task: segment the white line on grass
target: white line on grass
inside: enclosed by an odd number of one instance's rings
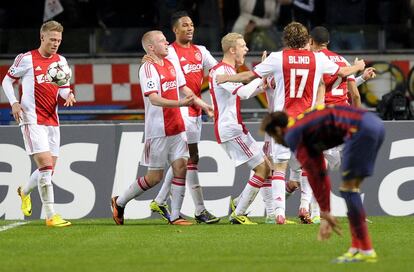
[[[28,224],[30,222],[24,221],[22,222],[18,222],[3,226],[0,227],[0,232],[8,230],[22,225]]]

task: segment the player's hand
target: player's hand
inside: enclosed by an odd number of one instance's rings
[[[214,117],[214,110],[212,106],[211,105],[207,105],[207,106],[203,108],[204,111],[208,116],[209,117],[211,118]]]
[[[371,67],[369,67],[365,69],[363,73],[362,78],[366,81],[368,80],[376,77],[375,68]]]
[[[154,62],[154,60],[150,55],[146,54],[142,57],[141,62],[141,63],[150,62]]]
[[[329,239],[333,231],[339,235],[342,236],[342,230],[336,218],[329,212],[325,212],[321,211],[321,221],[318,236],[318,240],[322,241],[325,240]]]
[[[227,75],[221,74],[223,75],[217,75],[216,78],[216,82],[217,84],[221,84],[227,82]]]
[[[19,102],[17,102],[12,105],[12,114],[14,118],[17,123],[20,123],[21,119],[22,121],[22,116],[23,110]]]
[[[69,107],[69,106],[73,106],[74,103],[76,103],[76,100],[73,93],[70,93],[64,104],[64,106]]]
[[[365,61],[363,59],[359,60],[358,58],[355,58],[354,63],[354,65],[358,67],[360,71],[364,70],[365,66]]]
[[[180,108],[182,106],[189,106],[193,104],[195,99],[194,95],[192,94],[185,97],[185,98],[180,100],[179,103]]]
[[[261,61],[263,62],[266,58],[267,56],[267,52],[265,49],[262,53]]]

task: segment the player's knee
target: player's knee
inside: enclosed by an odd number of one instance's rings
[[[267,163],[264,162],[260,164],[254,169],[256,175],[258,175],[264,178],[266,178],[270,173],[270,168]]]

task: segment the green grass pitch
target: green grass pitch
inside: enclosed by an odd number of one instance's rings
[[[331,260],[346,251],[350,240],[347,222],[345,218],[340,219],[344,233],[344,237],[334,236],[328,241],[322,243],[316,240],[318,225],[263,225],[263,218],[253,218],[261,224],[255,226],[229,225],[227,220],[223,218],[219,225],[196,225],[187,227],[166,225],[161,219],[145,220],[126,220],[125,226],[116,226],[111,219],[92,219],[72,220],[73,225],[66,228],[47,228],[41,220],[29,221],[28,224],[0,232],[0,271],[163,271],[319,271],[414,271],[414,217],[370,217],[369,229],[380,261],[374,264],[361,263],[347,264],[331,264]],[[2,220],[0,224],[0,228],[15,222]]]

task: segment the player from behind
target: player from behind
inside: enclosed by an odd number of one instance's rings
[[[111,204],[113,212],[113,218],[116,224],[124,225],[124,208],[129,201],[139,196],[160,182],[163,176],[165,164],[170,164],[173,170],[174,177],[171,186],[172,202],[171,206],[172,210],[169,223],[175,225],[191,225],[192,223],[181,217],[180,213],[185,191],[185,179],[187,167],[188,149],[184,123],[179,107],[192,105],[193,101],[207,112],[213,111],[210,107],[197,97],[185,86],[186,82],[178,64],[170,61],[165,58],[168,54],[168,42],[161,31],[149,31],[142,36],[142,45],[146,52],[154,61],[144,63],[139,70],[139,77],[145,105],[145,146],[142,156],[142,164],[148,167],[146,175],[136,179],[122,195],[112,197]],[[179,99],[179,90],[187,96],[183,99]]]
[[[72,225],[54,211],[54,196],[52,180],[52,176],[59,153],[60,138],[59,119],[57,114],[58,94],[65,99],[64,106],[72,106],[76,101],[68,83],[60,87],[46,81],[45,75],[50,64],[54,62],[61,62],[66,63],[66,58],[56,53],[62,41],[63,26],[55,21],[48,21],[41,26],[40,33],[40,48],[18,55],[3,80],[2,86],[12,108],[13,117],[20,126],[23,136],[26,152],[32,156],[37,168],[31,175],[28,183],[23,187],[18,187],[18,193],[22,201],[21,209],[25,216],[30,216],[32,212],[30,194],[37,185],[45,214],[47,226],[59,227]],[[22,89],[22,95],[20,101],[15,97],[13,86],[14,81],[21,79]]]
[[[173,14],[171,19],[171,23],[176,39],[169,47],[169,52],[167,58],[180,64],[180,67],[185,76],[186,84],[198,98],[201,98],[201,85],[203,81],[204,73],[204,69],[208,70],[218,63],[204,46],[196,45],[192,43],[194,31],[194,26],[192,21],[186,12],[181,11]],[[194,203],[195,209],[195,220],[199,223],[206,223],[208,224],[217,223],[220,219],[216,217],[207,210],[204,204],[203,194],[202,189],[199,183],[198,170],[199,155],[198,154],[198,145],[201,135],[202,120],[201,119],[202,112],[201,108],[194,104],[188,107],[181,107],[181,112],[185,124],[190,156],[187,163],[186,183]],[[157,212],[166,219],[168,220],[170,216],[167,203],[173,177],[172,169],[170,167],[166,174],[163,185],[155,199],[151,202],[150,207],[152,211]]]
[[[239,199],[237,206],[230,216],[231,223],[236,224],[256,224],[249,219],[246,215],[246,210],[254,200],[256,196],[270,172],[270,167],[269,163],[265,161],[265,155],[246,128],[242,120],[240,110],[240,99],[247,99],[263,91],[262,80],[258,79],[246,85],[239,83],[226,83],[218,84],[215,77],[220,74],[227,74],[232,75],[236,74],[236,68],[244,63],[248,49],[242,35],[237,33],[229,33],[223,37],[221,42],[224,55],[222,61],[215,66],[210,70],[209,77],[210,92],[214,103],[214,123],[216,139],[237,166],[245,164],[255,172],[247,183]]]
[[[317,92],[318,87],[323,74],[337,74],[344,77],[363,69],[365,66],[364,60],[356,61],[355,65],[350,67],[340,67],[331,61],[322,53],[308,51],[308,47],[309,37],[307,29],[301,24],[296,22],[292,22],[284,28],[283,35],[283,41],[286,48],[278,52],[273,52],[263,61],[254,67],[253,71],[248,71],[233,75],[218,75],[217,78],[218,83],[227,82],[248,82],[258,77],[266,77],[272,75],[274,78],[276,87],[275,92],[275,99],[273,99],[273,105],[269,105],[272,111],[278,111],[285,110],[289,116],[294,117],[299,115],[316,104]],[[273,179],[272,184],[273,195],[275,202],[275,210],[276,220],[279,216],[280,224],[284,224],[285,212],[285,175],[289,156],[283,156],[282,161],[275,161],[275,174],[279,176]],[[300,209],[299,213],[299,217],[303,223],[311,223],[311,219],[308,213],[304,213],[304,209]],[[278,146],[279,150],[272,153],[276,156],[280,156],[291,152],[283,147]]]
[[[372,246],[366,220],[366,215],[359,192],[361,183],[365,177],[372,175],[377,154],[383,141],[385,131],[382,121],[374,114],[361,109],[345,106],[318,106],[316,110],[312,110],[294,119],[289,117],[285,112],[275,112],[266,116],[262,122],[261,129],[274,138],[276,142],[289,147],[308,174],[308,179],[321,210],[321,220],[318,238],[322,240],[329,239],[333,231],[341,235],[340,226],[335,218],[330,212],[330,200],[331,184],[324,159],[323,151],[339,145],[344,144],[343,158],[341,166],[342,177],[343,181],[340,186],[340,192],[346,203],[348,211],[347,215],[351,231],[352,242],[351,246],[347,252],[333,261],[338,263],[353,262],[377,262],[377,256]]]

